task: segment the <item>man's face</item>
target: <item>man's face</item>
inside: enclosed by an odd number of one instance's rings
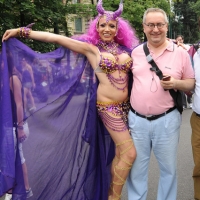
[[[149,43],[154,46],[155,45],[159,45],[165,42],[166,38],[166,36],[168,29],[168,25],[166,21],[165,20],[164,15],[160,12],[151,12],[147,14],[146,17],[145,23],[143,23],[143,29]],[[158,26],[155,26],[156,25]]]

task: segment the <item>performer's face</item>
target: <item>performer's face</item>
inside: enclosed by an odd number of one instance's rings
[[[101,39],[101,40],[106,41],[112,41],[116,35],[117,31],[117,22],[115,20],[111,20],[107,22],[106,23],[106,18],[105,16],[101,18],[100,18],[97,28],[98,33],[99,31],[99,35]]]

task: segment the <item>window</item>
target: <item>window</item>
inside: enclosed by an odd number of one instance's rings
[[[82,18],[76,18],[75,21],[75,31],[78,32],[82,32]]]
[[[72,0],[73,3],[80,3],[81,0]]]

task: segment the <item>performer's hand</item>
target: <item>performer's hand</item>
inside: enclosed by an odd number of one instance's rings
[[[7,30],[4,34],[2,38],[2,42],[7,40],[12,37],[17,37],[18,35],[18,29],[11,29]]]

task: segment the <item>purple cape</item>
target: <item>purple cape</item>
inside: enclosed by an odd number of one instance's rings
[[[22,166],[18,147],[15,154],[13,134],[13,127],[17,121],[13,117],[16,113],[16,109],[13,109],[9,85],[9,79],[11,71],[15,68],[22,75],[22,84],[24,89],[28,85],[34,99],[36,110],[31,104],[30,97],[27,95],[27,104],[24,103],[24,117],[28,124],[30,134],[27,140],[22,143],[23,152],[27,168],[29,184],[33,192],[33,196],[29,199],[40,200],[107,200],[110,181],[110,165],[114,155],[114,145],[109,135],[98,116],[96,108],[96,94],[98,83],[93,70],[85,57],[62,47],[51,52],[42,54],[34,51],[16,39],[12,38],[3,43],[3,47],[0,56],[0,146],[0,197],[12,188],[12,200],[21,200],[26,199],[26,194]],[[23,69],[22,59],[25,59],[32,69],[35,83],[35,87],[31,84],[30,74]]]

